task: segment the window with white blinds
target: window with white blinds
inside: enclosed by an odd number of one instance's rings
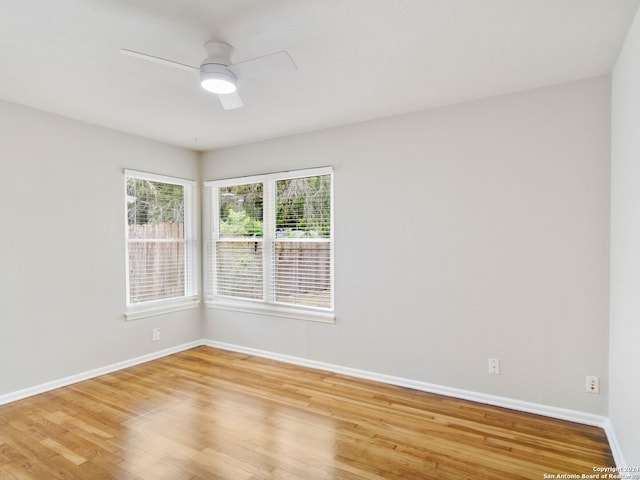
[[[197,299],[198,293],[197,278],[198,262],[197,188],[195,182],[186,180],[126,170],[125,175],[127,270],[127,308],[133,308],[155,306],[183,301],[192,302]]]
[[[315,169],[225,180],[206,182],[205,214],[207,243],[206,248],[206,277],[207,300],[210,306],[261,312],[325,321],[333,321],[333,221],[332,168]]]

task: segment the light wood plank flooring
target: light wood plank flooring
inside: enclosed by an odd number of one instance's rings
[[[140,479],[149,480],[214,479],[237,480],[276,479],[457,479],[543,479],[545,474],[570,474],[593,473],[593,467],[614,465],[604,432],[595,428],[377,383],[206,347],[197,348],[0,407],[0,479]]]

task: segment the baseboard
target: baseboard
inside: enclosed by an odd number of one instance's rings
[[[206,344],[204,340],[198,340],[191,342],[176,346],[120,362],[87,371],[49,382],[6,394],[0,396],[0,405],[2,405],[73,384],[82,381],[86,380],[153,360],[176,353]]]
[[[455,388],[399,377],[346,367],[247,347],[215,341],[205,340],[204,344],[211,347],[252,355],[298,365],[332,372],[418,390],[510,409],[574,422],[599,427],[607,430],[607,425],[611,430],[611,425],[607,417],[579,411],[550,406]]]
[[[607,436],[609,443],[616,465],[620,469],[624,469],[629,467],[625,460],[618,440],[615,434],[615,431],[611,422],[608,417],[605,421],[605,426],[603,427]]]
[[[203,345],[316,369],[323,370],[355,377],[452,397],[545,416],[603,428],[607,436],[614,459],[618,469],[627,466],[610,420],[604,416],[550,406],[450,387],[332,364],[223,342],[201,339],[102,367],[6,394],[0,396],[0,406],[9,403],[106,374],[160,358]]]

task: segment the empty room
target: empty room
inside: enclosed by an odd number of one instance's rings
[[[4,208],[0,249],[0,479],[230,480],[640,478],[640,127],[640,0],[26,0],[0,0],[0,199]]]

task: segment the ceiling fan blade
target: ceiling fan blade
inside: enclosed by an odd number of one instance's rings
[[[199,72],[200,68],[176,62],[162,58],[139,52],[131,50],[125,49],[120,49],[119,53],[130,56],[136,58],[153,62],[172,67],[182,69],[188,71],[195,72]]]
[[[298,69],[295,63],[286,51],[282,51],[262,56],[247,60],[233,65],[229,65],[228,69],[232,71],[237,77],[242,79],[251,77],[255,77],[280,73],[296,72]]]
[[[244,105],[237,91],[229,94],[218,94],[218,98],[219,98],[224,110],[229,110],[243,107]]]

